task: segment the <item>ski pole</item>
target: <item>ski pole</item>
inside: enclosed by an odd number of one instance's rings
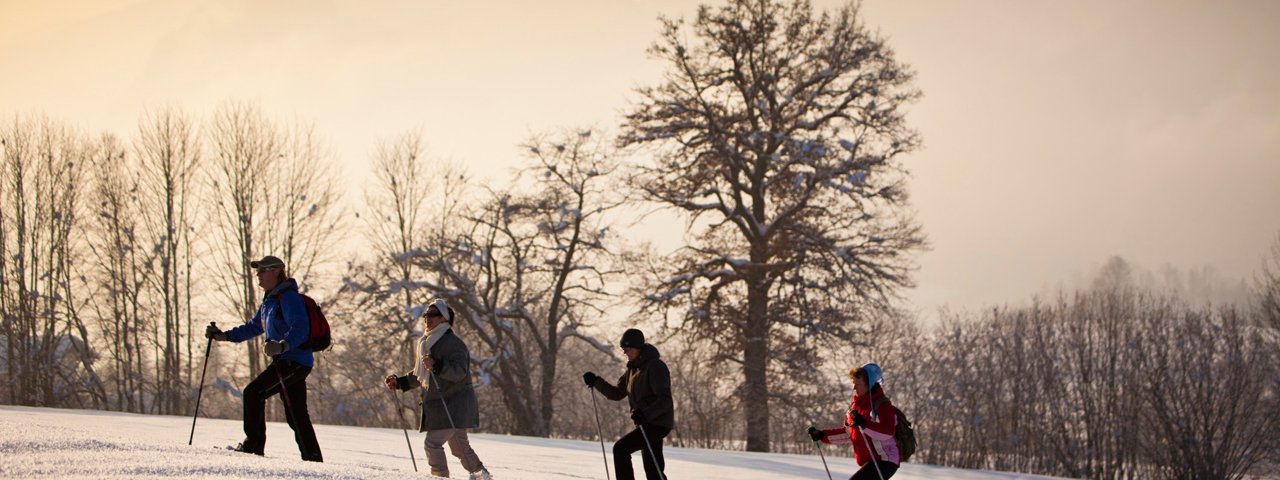
[[[413,448],[407,432],[407,420],[404,415],[402,399],[398,397],[388,389],[389,394],[393,397],[393,401],[395,404],[396,410],[400,418],[402,428],[413,465],[415,473],[419,471],[416,465],[416,458],[414,455]]]
[[[643,437],[651,459],[661,479],[666,480],[661,465],[658,464],[658,460],[650,443],[647,434],[641,424],[637,424],[637,428],[641,431]]]
[[[273,359],[272,364],[266,368],[276,367],[275,370],[279,382],[280,392],[286,411],[286,420],[289,420],[291,428],[296,428],[292,420],[294,414],[289,397],[287,393],[287,387],[285,383],[285,377],[281,374],[280,369],[287,363],[293,363],[284,361],[277,362]],[[305,458],[310,458],[310,451],[300,443],[300,447]],[[288,376],[293,376],[296,370]]]
[[[859,426],[858,429],[864,441],[864,443],[867,447],[871,462],[876,470],[878,476],[880,480],[884,480],[884,476],[880,470],[878,464],[875,451],[872,449],[863,427]]]
[[[610,476],[607,457],[603,440],[602,428],[599,415],[596,397],[596,390],[590,386],[587,387],[591,390],[591,395],[598,431],[598,437],[600,442],[602,457],[606,470],[606,479],[609,480]]]
[[[284,378],[280,372],[280,368],[273,359],[272,366],[278,366],[275,370],[279,381],[280,391],[288,416],[292,416],[292,410],[285,383]]]
[[[820,447],[819,442],[815,440],[813,443],[821,458],[825,469],[828,476],[829,480],[833,480],[832,476],[827,463],[825,460],[825,456],[822,451]]]
[[[456,426],[453,421],[446,402],[443,395],[443,392],[438,381],[430,370],[428,370],[428,376],[435,385],[437,389],[443,407],[452,430],[456,430]]]
[[[212,337],[207,340],[206,350],[200,383],[198,391],[197,401],[195,407],[195,411],[193,414],[193,420],[191,432],[189,438],[189,446],[192,445],[196,420],[198,417],[199,407],[202,395],[205,375],[207,371],[207,367],[212,341]],[[215,325],[212,321],[209,325]]]

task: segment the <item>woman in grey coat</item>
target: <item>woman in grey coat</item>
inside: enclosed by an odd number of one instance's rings
[[[426,432],[425,449],[432,476],[449,477],[448,465],[443,446],[447,443],[452,454],[460,460],[472,480],[491,480],[491,476],[470,445],[466,430],[477,428],[479,424],[478,400],[471,382],[469,350],[465,344],[451,329],[454,312],[443,299],[435,299],[425,313],[427,331],[418,340],[414,369],[402,376],[389,375],[383,380],[388,388],[404,391],[423,386],[420,432]]]

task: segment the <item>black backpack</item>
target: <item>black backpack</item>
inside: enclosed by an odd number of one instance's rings
[[[894,438],[900,453],[900,461],[905,462],[913,455],[917,448],[917,442],[914,430],[911,423],[907,418],[904,412],[895,405],[893,406],[896,417]],[[885,401],[889,401],[887,397],[882,396],[873,401],[872,408],[873,411],[878,411],[878,407]]]

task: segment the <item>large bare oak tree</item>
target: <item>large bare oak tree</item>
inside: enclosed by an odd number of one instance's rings
[[[921,94],[912,85],[913,74],[881,39],[863,26],[855,3],[835,12],[815,12],[807,1],[735,0],[720,8],[702,6],[691,24],[664,18],[662,35],[649,52],[669,66],[662,83],[638,91],[642,100],[626,115],[622,145],[651,147],[655,161],[638,169],[631,182],[646,199],[688,214],[691,244],[664,260],[665,273],[648,285],[645,309],[653,314],[678,316],[680,328],[718,348],[718,360],[742,368],[748,451],[770,449],[770,377],[786,376],[785,370],[811,364],[823,347],[860,340],[869,319],[891,309],[898,289],[911,285],[912,252],[923,247],[925,239],[906,208],[905,174],[897,160],[920,145],[918,135],[905,123],[904,108]]]

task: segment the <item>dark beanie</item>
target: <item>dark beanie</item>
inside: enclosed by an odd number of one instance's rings
[[[620,344],[621,348],[642,348],[645,343],[644,335],[640,330],[632,328],[625,331],[621,339]]]

